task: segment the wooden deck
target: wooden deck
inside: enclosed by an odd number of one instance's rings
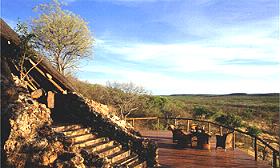
[[[197,149],[187,148],[182,149],[177,147],[172,141],[172,133],[169,131],[140,131],[143,136],[157,141],[159,146],[159,161],[162,168],[169,168],[177,167],[184,168],[191,167],[189,168],[206,167],[221,167],[252,168],[267,168],[271,167],[267,163],[260,161],[256,162],[253,157],[248,155],[244,152],[238,149],[233,150],[229,149],[225,151],[222,149],[215,149],[215,139],[213,138],[210,139],[211,146],[211,150],[201,150]]]

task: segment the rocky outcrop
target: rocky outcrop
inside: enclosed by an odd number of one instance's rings
[[[52,121],[50,116],[51,112],[46,106],[45,104],[41,104],[31,98],[29,93],[26,88],[24,83],[14,76],[15,86],[13,87],[18,94],[18,98],[14,101],[9,103],[5,111],[5,113],[9,114],[9,125],[2,125],[10,132],[7,140],[3,141],[4,146],[5,162],[1,163],[3,167],[66,167],[68,166],[73,167],[77,167],[84,168],[83,159],[80,153],[69,147],[67,142],[62,135],[56,133],[51,129]],[[3,84],[4,81],[0,80]]]

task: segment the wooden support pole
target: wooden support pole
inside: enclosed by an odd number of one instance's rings
[[[160,129],[160,120],[161,119],[157,118],[157,128]]]
[[[55,94],[53,92],[49,91],[48,90],[47,101],[48,108],[54,108],[55,102]]]
[[[190,122],[191,121],[187,120],[187,132],[191,131],[190,130]]]
[[[211,125],[212,124],[208,123],[208,133],[212,132],[211,131]]]
[[[272,163],[272,167],[275,168],[277,167],[277,156],[275,151],[273,151],[273,158]]]
[[[174,125],[177,126],[177,119],[174,119]]]
[[[233,134],[232,147],[233,151],[235,148],[236,134],[234,130],[233,133],[231,134]]]
[[[258,148],[257,143],[257,139],[255,136],[254,141],[254,145],[255,157],[255,161],[259,160],[258,159]]]
[[[132,126],[134,127],[135,124],[135,120],[133,118],[132,120]]]
[[[220,126],[220,134],[222,137],[223,133],[223,128],[224,127]]]

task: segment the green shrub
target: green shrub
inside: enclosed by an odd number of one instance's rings
[[[245,109],[241,114],[241,116],[245,118],[246,119],[252,119],[254,117],[253,114],[253,110],[251,109]]]
[[[195,107],[193,111],[193,114],[194,118],[208,119],[209,118],[215,114],[214,112],[209,110],[204,107]]]
[[[231,127],[241,127],[242,125],[242,119],[240,117],[233,114],[221,114],[219,117],[215,118],[215,121],[223,125]]]
[[[247,131],[249,134],[257,136],[263,132],[258,128],[254,126],[249,126],[248,128],[247,126]]]

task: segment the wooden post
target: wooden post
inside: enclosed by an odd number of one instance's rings
[[[211,131],[211,125],[212,124],[208,123],[208,133],[212,132]]]
[[[220,126],[220,134],[222,137],[223,133],[223,128],[224,127]]]
[[[275,168],[277,167],[277,156],[275,151],[273,151],[273,156],[272,167]]]
[[[135,126],[134,117],[132,120],[132,126],[134,127]]]
[[[54,108],[55,102],[55,95],[52,91],[48,91],[47,100],[48,109],[49,108]]]
[[[159,130],[160,128],[160,121],[158,117],[157,119],[157,126]]]
[[[258,148],[257,143],[257,139],[255,136],[254,141],[254,145],[255,157],[255,161],[259,160],[258,159]]]
[[[177,121],[175,117],[174,121],[174,125],[177,126]]]
[[[187,120],[187,132],[189,132],[190,128],[190,122],[191,121]]]
[[[233,131],[233,135],[232,146],[233,151],[235,148],[235,142],[236,138],[235,135],[236,137],[235,131]]]

